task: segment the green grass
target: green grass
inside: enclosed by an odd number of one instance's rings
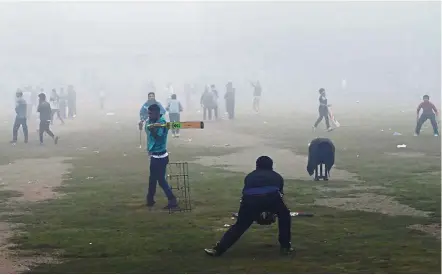
[[[92,135],[97,138],[90,141],[90,135],[80,134],[64,141],[70,146],[46,152],[34,151],[29,157],[59,155],[76,157],[72,161],[74,168],[58,190],[68,195],[52,201],[22,205],[24,209],[30,210],[29,214],[9,217],[8,221],[24,223],[23,233],[17,234],[14,238],[19,250],[30,250],[36,253],[61,251],[61,264],[39,265],[32,269],[32,273],[440,273],[441,265],[440,241],[426,234],[407,229],[408,225],[440,222],[440,174],[430,172],[440,171],[440,139],[423,135],[417,139],[404,133],[411,127],[399,117],[393,117],[394,130],[405,134],[399,137],[376,130],[388,126],[383,121],[367,120],[358,129],[354,120],[350,125],[328,134],[321,134],[332,137],[337,149],[337,167],[357,174],[364,181],[361,185],[382,186],[386,189],[364,191],[392,196],[402,203],[420,210],[435,212],[431,217],[390,216],[358,211],[346,211],[313,205],[315,198],[326,196],[349,196],[362,191],[335,192],[321,192],[317,186],[340,187],[349,186],[347,182],[316,183],[312,181],[286,180],[286,199],[291,208],[316,213],[314,218],[294,218],[292,224],[293,245],[298,249],[296,257],[282,257],[278,255],[277,225],[267,226],[254,225],[233,248],[221,258],[209,258],[203,252],[203,248],[209,247],[221,238],[223,225],[231,222],[230,213],[237,211],[244,174],[190,164],[191,189],[194,209],[191,213],[170,214],[160,210],[148,211],[144,206],[144,198],[147,185],[148,169],[145,155],[134,148],[134,140],[120,133],[103,145],[99,141],[99,133]],[[268,143],[300,153],[306,153],[308,141],[317,135],[310,132],[309,123],[300,121],[297,125],[281,128],[270,120],[267,128],[260,129],[241,118],[235,124],[236,130],[266,136]],[[171,146],[173,152],[171,161],[188,160],[201,155],[220,155],[228,153],[225,148],[175,148]],[[427,153],[426,157],[405,158],[387,155],[383,152],[398,152],[396,144],[408,144],[406,151]],[[79,143],[87,143],[89,147],[100,147],[100,154],[71,150]],[[162,190],[158,187],[157,200],[159,205],[166,203]],[[24,156],[8,148],[8,160]],[[5,198],[8,193],[0,193],[0,198]],[[277,130],[279,138],[274,138]],[[100,133],[106,137],[110,133]]]

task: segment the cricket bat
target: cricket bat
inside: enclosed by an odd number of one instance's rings
[[[340,123],[338,122],[334,116],[332,111],[330,107],[328,107],[328,110],[329,116],[331,120],[336,127],[340,127]]]
[[[164,124],[157,123],[151,124],[146,125],[146,127],[164,127],[170,129],[204,129],[204,122],[202,121],[186,121],[182,122],[168,122]]]

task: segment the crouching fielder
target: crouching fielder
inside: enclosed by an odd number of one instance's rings
[[[436,119],[437,114],[438,116],[438,111],[434,104],[428,100],[431,98],[427,95],[423,95],[423,102],[420,103],[417,109],[417,123],[415,131],[415,136],[418,136],[420,133],[422,125],[429,119],[433,128],[434,136],[439,136],[438,127]],[[422,114],[419,116],[420,111],[422,108]]]
[[[206,254],[213,256],[220,256],[230,248],[242,235],[250,227],[254,221],[259,219],[261,213],[266,212],[274,213],[278,216],[279,238],[280,247],[283,254],[290,254],[293,250],[291,246],[291,219],[290,212],[284,202],[282,197],[284,184],[282,176],[273,170],[273,163],[272,159],[266,156],[260,156],[256,162],[256,170],[247,175],[244,181],[244,186],[240,206],[236,223],[228,230],[214,248],[210,249],[205,249]]]

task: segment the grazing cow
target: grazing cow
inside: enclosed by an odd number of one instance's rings
[[[328,180],[329,174],[330,176],[330,171],[334,164],[335,158],[335,147],[331,140],[327,138],[317,138],[312,140],[309,146],[309,150],[307,171],[311,177],[315,172],[315,180],[318,181],[321,179]],[[325,175],[323,175],[323,168],[322,170],[323,164],[325,167]],[[318,166],[320,170],[320,175],[318,175]]]

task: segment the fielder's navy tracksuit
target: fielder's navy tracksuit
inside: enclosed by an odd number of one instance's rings
[[[244,185],[241,202],[236,223],[225,233],[220,242],[216,245],[216,250],[221,254],[223,253],[233,245],[259,216],[263,212],[271,212],[277,214],[278,218],[279,234],[279,242],[282,248],[291,248],[291,219],[290,212],[282,198],[284,181],[281,175],[274,171],[269,169],[257,169],[247,175],[244,181]]]

